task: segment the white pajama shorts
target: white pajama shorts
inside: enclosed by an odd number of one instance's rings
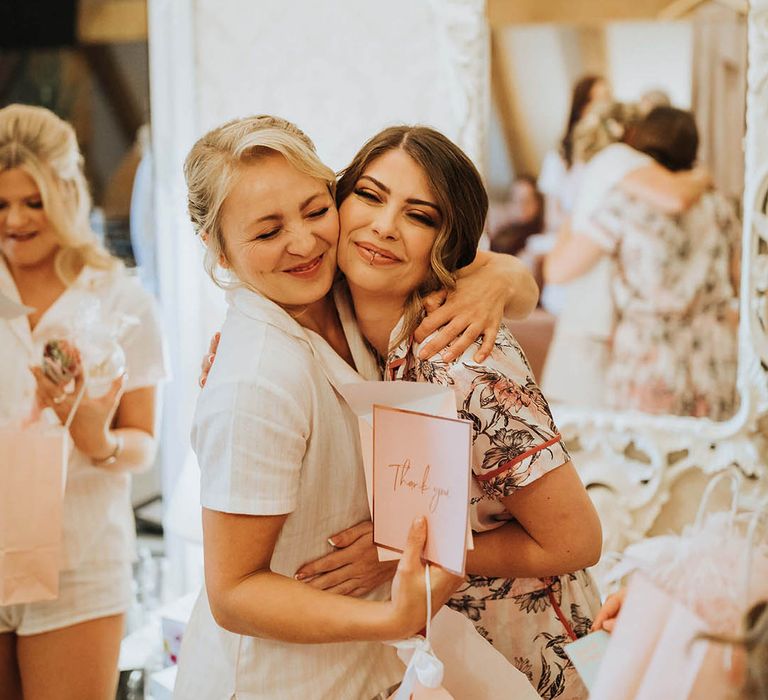
[[[11,632],[21,636],[39,634],[100,618],[124,613],[130,604],[132,593],[132,570],[129,562],[94,562],[84,564],[75,569],[60,572],[59,597],[55,600],[0,606],[0,634]]]

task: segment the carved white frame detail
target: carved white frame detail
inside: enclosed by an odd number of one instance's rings
[[[740,297],[739,359],[737,384],[741,402],[736,414],[726,422],[680,417],[657,417],[634,412],[622,413],[583,410],[571,407],[557,407],[556,418],[566,440],[573,441],[572,455],[587,486],[603,485],[613,493],[601,503],[609,503],[612,524],[622,521],[622,533],[609,533],[608,548],[619,548],[646,535],[669,498],[671,489],[679,478],[692,470],[713,474],[735,464],[747,478],[745,492],[746,502],[758,500],[766,494],[766,463],[768,459],[768,0],[751,0],[749,20],[749,52],[742,275]]]

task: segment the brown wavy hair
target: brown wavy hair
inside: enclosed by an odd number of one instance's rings
[[[606,80],[600,75],[586,75],[577,81],[572,90],[571,104],[566,129],[561,142],[561,154],[569,169],[573,165],[574,159],[573,147],[574,135],[574,129],[583,116],[587,107],[591,101],[591,93],[595,84]]]
[[[340,174],[336,188],[336,199],[338,208],[352,192],[359,179],[371,163],[389,151],[400,149],[409,155],[424,171],[442,216],[442,224],[431,251],[429,273],[418,289],[414,291],[405,305],[403,331],[395,344],[410,336],[423,316],[422,297],[441,288],[453,289],[455,285],[455,272],[473,262],[488,210],[488,196],[479,172],[470,159],[456,144],[439,132],[429,127],[403,125],[384,129],[366,142],[347,167]]]
[[[664,167],[673,172],[691,169],[695,162],[699,145],[699,135],[694,116],[691,112],[671,107],[661,106],[654,108],[643,118],[631,127],[627,136],[627,143],[636,149],[649,155]]]

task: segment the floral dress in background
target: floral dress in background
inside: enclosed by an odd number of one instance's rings
[[[521,348],[506,328],[501,327],[491,356],[481,366],[471,359],[478,347],[477,342],[452,364],[446,364],[438,356],[427,361],[418,360],[419,345],[406,339],[389,354],[385,369],[385,379],[437,383],[454,389],[459,417],[469,420],[473,424],[472,478],[470,517],[473,531],[482,532],[500,527],[513,519],[500,500],[570,460],[553,420],[547,403],[533,379],[531,370]],[[544,699],[581,700],[587,697],[587,692],[563,650],[565,644],[588,633],[593,618],[600,606],[598,590],[590,575],[583,570],[569,574],[539,579],[469,576],[447,605],[469,616],[481,634],[526,676]]]
[[[719,193],[707,193],[682,216],[667,215],[617,189],[613,191],[593,217],[593,227],[585,231],[610,253],[616,262],[611,288],[617,316],[607,370],[606,388],[607,404],[613,409],[642,411],[647,413],[705,417],[720,421],[731,417],[736,410],[737,320],[732,304],[737,297],[731,281],[731,264],[740,234],[739,222],[728,202]]]

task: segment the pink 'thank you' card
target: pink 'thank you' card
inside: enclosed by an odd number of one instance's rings
[[[417,516],[426,516],[428,524],[428,535],[424,557],[428,561],[460,575],[464,574],[467,539],[469,492],[471,473],[471,422],[375,405],[373,410],[373,537],[376,545],[402,552],[405,546],[410,525]]]

